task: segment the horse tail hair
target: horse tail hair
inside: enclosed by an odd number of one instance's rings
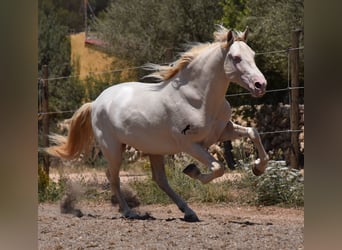
[[[74,114],[70,120],[70,125],[68,135],[64,136],[55,134],[49,136],[51,142],[57,145],[45,148],[45,152],[51,155],[68,160],[76,159],[83,153],[87,153],[92,143],[94,136],[92,127],[91,122],[91,117],[92,103],[90,102],[82,105]]]

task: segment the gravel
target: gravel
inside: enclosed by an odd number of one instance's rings
[[[78,217],[74,215],[61,213],[60,203],[43,203],[38,206],[38,239],[39,249],[179,249],[266,249],[285,250],[304,249],[304,208],[299,209],[274,207],[244,207],[228,204],[190,204],[191,208],[196,212],[201,221],[196,223],[189,223],[182,220],[183,215],[174,204],[166,205],[145,205],[134,209],[141,214],[149,213],[152,217],[147,220],[130,220],[121,218],[117,207],[113,207],[109,202],[82,201],[75,206],[82,211],[83,217]]]

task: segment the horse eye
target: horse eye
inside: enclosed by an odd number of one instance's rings
[[[233,59],[234,63],[239,63],[241,61],[241,57],[239,56],[233,56]]]

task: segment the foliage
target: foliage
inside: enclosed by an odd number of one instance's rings
[[[49,184],[49,177],[44,170],[42,166],[39,166],[38,169],[38,186],[39,200],[42,200],[40,199],[41,195],[39,195],[45,193],[45,192]]]
[[[274,0],[270,1],[263,0],[261,1],[248,1],[248,7],[253,10],[252,15],[247,18],[247,23],[250,25],[255,38],[250,42],[261,52],[284,50],[291,47],[292,31],[299,29],[304,31],[304,0],[286,0],[278,1]],[[267,54],[259,55],[257,58],[259,63],[263,66],[263,70],[268,76],[268,80],[271,84],[270,89],[287,87],[288,71],[288,53],[275,53],[271,54]],[[272,94],[272,98],[268,101],[271,103],[284,102],[284,98],[282,94],[276,95]],[[303,63],[300,63],[300,85],[303,86],[304,78],[304,67]],[[304,45],[304,36],[300,36],[300,47]],[[304,51],[300,51],[300,62],[303,62]]]
[[[42,66],[47,64],[49,73],[49,78],[58,77],[69,77],[73,72],[70,59],[71,51],[70,39],[68,35],[68,27],[61,24],[61,22],[56,13],[56,8],[47,0],[40,1],[39,18],[39,36],[38,41],[39,55],[38,70],[42,76]],[[60,111],[73,110],[80,106],[81,101],[84,97],[84,89],[83,87],[77,78],[65,78],[63,79],[56,79],[49,82],[49,107],[50,111]]]
[[[265,174],[260,177],[255,177],[249,167],[248,170],[241,169],[236,172],[242,176],[234,180],[226,180],[219,182],[212,182],[205,185],[198,181],[190,178],[182,173],[182,168],[191,162],[189,158],[179,160],[167,161],[166,168],[166,172],[169,183],[176,193],[189,202],[207,202],[211,203],[226,202],[232,202],[240,204],[275,205],[279,205],[293,207],[304,206],[304,179],[297,170],[282,166],[276,163],[271,163],[267,168]],[[169,198],[157,185],[150,177],[142,181],[135,181],[130,185],[137,191],[137,195],[143,204],[168,203],[172,202]]]
[[[112,1],[110,6],[96,22],[93,27],[102,35],[102,38],[110,43],[112,53],[122,58],[127,59],[136,65],[141,65],[147,62],[161,63],[166,62],[170,62],[175,59],[176,52],[180,50],[179,46],[189,41],[206,42],[211,39],[215,21],[222,15],[222,9],[217,7],[219,1],[184,1],[180,0],[160,1],[150,0],[142,1],[122,0]]]
[[[230,185],[226,185],[226,183],[211,183],[204,185],[198,181],[194,180],[183,174],[180,168],[168,167],[167,170],[167,175],[169,183],[172,188],[177,193],[184,199],[190,202],[211,202],[215,203],[220,202],[224,202],[228,200],[231,200],[229,192]],[[150,175],[147,180],[141,181],[136,181],[131,184],[130,185],[137,191],[137,195],[142,203],[147,204],[152,204],[161,203],[163,204],[172,203],[172,201],[158,186],[152,179]]]
[[[261,48],[265,51],[285,50],[291,46],[291,38],[293,30],[299,29],[304,30],[304,1],[290,0],[284,0],[280,1],[276,0],[269,1],[263,0],[261,1],[249,1],[247,5],[252,11],[252,15],[247,18],[247,22],[251,27],[256,38],[253,43],[257,48]],[[266,54],[262,56],[264,61],[267,61],[267,70],[281,73],[286,80],[287,72],[287,60],[282,60],[282,56],[271,54]],[[303,35],[301,38],[301,43],[303,46]],[[285,54],[285,59],[287,59]]]
[[[182,173],[182,169],[192,160],[186,157],[182,159],[168,159],[166,162],[166,174],[170,185],[182,198],[188,202],[221,203],[234,203],[242,205],[277,205],[289,207],[300,207],[304,206],[304,179],[301,175],[298,170],[290,169],[275,162],[271,162],[262,176],[258,177],[254,176],[250,168],[235,170],[237,178],[233,180],[225,180],[217,182],[211,182],[205,185],[198,181],[190,178],[186,175]],[[139,164],[140,170],[135,168],[135,172],[139,171],[147,173],[148,177],[142,180],[138,179],[129,183],[129,186],[134,189],[141,204],[168,204],[173,202],[158,186],[152,179],[150,170],[147,162],[143,161]],[[68,192],[68,180],[62,176],[57,183],[53,182],[48,178],[40,166],[39,168],[38,183],[39,202],[52,201],[60,200],[65,193]],[[82,178],[80,182],[82,192],[79,191],[82,199],[103,201],[109,200],[111,195],[110,191],[109,184],[104,184],[95,176],[90,180]],[[127,171],[132,170],[128,167]]]
[[[297,169],[289,169],[288,167],[282,166],[279,164],[272,164],[267,167],[265,174],[258,178],[255,191],[257,195],[256,198],[256,203],[264,205],[272,205],[281,204],[287,206],[304,206],[304,179]]]
[[[233,200],[232,189],[234,182],[225,182],[209,183],[205,185],[198,181],[190,178],[182,172],[183,168],[190,163],[191,159],[184,155],[180,158],[175,159],[171,158],[167,159],[166,164],[166,174],[170,185],[174,191],[184,199],[190,202],[209,202],[214,203],[231,201]],[[164,193],[152,179],[149,173],[149,177],[145,180],[141,181],[136,181],[129,185],[137,191],[137,195],[143,204],[166,203],[172,203],[171,199]]]
[[[70,62],[71,51],[70,38],[68,35],[68,26],[63,25],[61,19],[59,19],[56,13],[56,7],[52,5],[48,5],[49,1],[45,0],[41,2],[41,6],[39,10],[39,30],[38,45],[39,51],[38,66],[38,70],[41,71],[43,65],[48,65],[49,69],[49,77],[55,77],[68,76],[72,73],[71,60]]]
[[[95,23],[94,28],[101,33],[102,38],[111,44],[111,52],[118,56],[129,60],[136,65],[141,65],[147,62],[162,63],[168,63],[175,59],[178,52],[183,51],[180,46],[188,42],[206,42],[211,41],[215,24],[220,23],[227,27],[243,31],[248,24],[250,28],[250,45],[257,52],[264,52],[285,50],[291,46],[291,32],[298,28],[303,30],[304,26],[304,5],[303,0],[279,1],[228,0],[212,1],[189,1],[173,0],[165,2],[159,2],[154,0],[138,1],[138,2],[118,0],[112,3]],[[288,83],[288,57],[286,52],[281,53],[261,54],[256,56],[256,63],[265,75],[269,83],[268,89],[286,88]],[[256,104],[265,103],[288,102],[288,96],[280,92],[257,99],[244,96],[230,97],[229,100],[233,106],[245,104]],[[229,93],[235,93],[246,92],[240,87],[233,84],[229,89]],[[303,64],[300,64],[300,84],[303,85],[304,77]],[[139,77],[147,73],[139,72]],[[300,42],[302,47],[303,41],[303,35]],[[301,62],[304,54],[301,52]],[[301,97],[303,97],[303,91],[301,91]]]
[[[56,183],[50,180],[49,177],[44,170],[42,166],[38,166],[38,196],[39,202],[54,201],[60,200],[61,198],[64,193],[66,185],[66,179],[62,178]]]
[[[57,14],[57,8],[52,1],[46,0],[39,0],[39,15],[38,60],[38,71],[40,76],[43,77],[42,72],[43,65],[47,65],[49,78],[57,77],[59,79],[50,80],[48,88],[49,94],[49,112],[60,111],[67,111],[76,110],[80,105],[84,97],[84,88],[78,78],[67,78],[75,71],[72,67],[70,58],[71,54],[71,50],[70,39],[68,35],[68,27],[62,24],[62,22]],[[64,114],[56,114],[50,116],[50,131],[52,132],[56,130],[57,120],[70,117],[70,113],[66,113]],[[42,130],[42,121],[37,122],[39,131]],[[41,133],[39,133],[38,143],[41,145]],[[41,92],[39,98],[42,99]]]
[[[67,0],[69,1],[61,0],[39,0],[38,3],[41,10],[42,5],[49,6],[50,10],[53,5],[55,15],[60,21],[62,25],[68,27],[68,31],[73,32],[80,32],[85,30],[84,24],[84,1],[76,0]],[[87,11],[88,19],[92,20],[91,19],[94,14],[97,15],[105,9],[108,5],[110,0],[88,0],[89,5]]]
[[[220,3],[221,7],[222,6],[224,14],[220,20],[220,22],[224,24],[227,28],[230,28],[238,30],[244,30],[246,26],[246,17],[250,14],[250,10],[251,9],[247,8],[246,4],[248,0],[222,0]]]
[[[39,15],[38,20],[39,20],[38,47],[38,69],[40,73],[43,65],[49,65],[49,73],[50,77],[55,76],[66,76],[70,75],[71,71],[70,60],[70,40],[67,35],[68,35],[68,27],[61,24],[61,22],[58,18],[55,11],[55,7],[50,3],[46,0],[40,1]]]
[[[85,90],[82,82],[77,79],[73,78],[72,78],[62,80],[61,81],[57,80],[51,83],[49,87],[49,106],[51,111],[62,111],[75,110],[80,107],[85,95]],[[70,116],[70,114],[67,115]]]

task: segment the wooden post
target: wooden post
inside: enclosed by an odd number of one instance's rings
[[[290,113],[290,122],[291,130],[299,130],[299,88],[298,90],[299,82],[299,50],[294,48],[299,48],[299,37],[302,30],[294,30],[292,34],[292,38],[291,47],[295,49],[290,51],[291,73],[291,99],[290,108],[291,106]],[[291,168],[299,168],[298,162],[299,158],[299,133],[295,132],[291,132],[291,142],[292,148],[290,158],[290,164]]]
[[[48,139],[49,131],[49,119],[48,110],[49,112],[48,103],[48,75],[49,75],[48,71],[48,67],[47,65],[43,65],[43,96],[42,104],[43,118],[42,122],[43,124],[43,146],[48,148],[49,144],[49,137]],[[44,170],[47,175],[49,175],[49,170],[50,162],[49,155],[45,153],[44,156],[43,162]]]

